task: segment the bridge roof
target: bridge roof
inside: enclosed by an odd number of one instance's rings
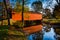
[[[24,12],[24,20],[41,20],[42,18],[42,14],[41,13],[33,12]],[[20,12],[21,13],[13,12],[12,15],[12,19],[15,20],[22,20],[22,13]]]

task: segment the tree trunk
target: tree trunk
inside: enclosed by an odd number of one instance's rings
[[[22,24],[24,27],[24,0],[22,0]]]
[[[10,27],[10,20],[7,8],[6,1],[7,0],[3,0],[7,13],[8,21],[8,27]]]

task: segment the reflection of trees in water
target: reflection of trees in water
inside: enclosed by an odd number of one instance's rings
[[[47,32],[49,32],[50,31],[52,26],[51,27],[50,23],[46,24],[44,22],[43,26],[43,30]]]
[[[56,33],[55,38],[56,36],[57,40],[60,40],[60,25],[58,23],[57,25],[53,25],[54,31]]]
[[[43,31],[49,32],[51,28],[52,26],[56,35],[55,37],[59,40],[60,40],[60,24],[51,25],[49,24],[44,24],[43,27],[44,25],[43,29],[45,29]]]
[[[50,32],[51,30],[51,25],[49,24],[44,24],[43,30],[41,32],[37,32],[33,34],[33,40],[43,40],[43,36],[45,30],[45,32]]]
[[[45,32],[50,32],[51,31],[51,27],[53,27],[49,24],[44,24],[44,26],[42,32],[37,32],[34,34],[33,35],[33,40],[43,40],[44,31]]]
[[[50,25],[50,24],[44,24],[44,26],[42,32],[37,32],[32,35],[32,38],[33,40],[43,40],[43,36],[45,32],[51,32],[51,28],[53,28],[52,32],[54,29],[55,33],[53,32],[55,36],[53,36],[56,40],[60,40],[60,29],[58,25]],[[51,36],[54,35],[52,34]],[[49,37],[49,34],[48,34]],[[56,35],[55,34],[56,33]],[[51,40],[49,39],[49,40]],[[55,27],[55,28],[54,28]],[[58,34],[59,34],[59,35]],[[47,37],[47,36],[46,36]]]
[[[42,40],[42,32],[37,32],[33,34],[33,40]]]

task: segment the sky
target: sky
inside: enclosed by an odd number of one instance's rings
[[[42,0],[44,10],[46,8],[47,8],[51,10],[51,12],[53,12],[54,6],[58,4],[57,3],[55,0],[44,0],[44,3]]]
[[[39,0],[42,2],[44,10],[46,8],[47,8],[51,10],[51,12],[53,12],[54,6],[58,4],[57,3],[55,0]],[[31,11],[32,10],[31,6],[32,2],[33,2],[37,0],[33,0],[29,2],[31,2],[29,5]]]
[[[47,8],[51,10],[52,13],[53,11],[54,6],[58,3],[54,0],[39,0],[42,2],[44,10],[46,8]],[[28,6],[30,10],[32,10],[31,5],[34,1],[37,1],[35,0],[28,0],[31,2],[26,6]],[[13,9],[16,3],[16,0],[10,0],[10,2],[12,6]],[[2,0],[0,0],[1,3]]]
[[[45,8],[49,8],[51,10],[53,7],[54,9],[54,6],[58,3],[54,0],[39,0],[42,2],[44,10]],[[31,2],[27,5],[31,10],[31,4],[35,1],[37,0],[28,0]],[[10,2],[12,5],[12,7],[16,5],[15,4],[16,0],[12,1],[13,0],[10,0]]]
[[[50,4],[50,7],[54,8],[53,7],[54,5],[58,3],[54,0],[40,0],[43,4],[43,6],[44,8],[49,7]],[[30,7],[31,7],[32,2],[37,1],[35,0],[28,0],[31,2],[27,5]],[[14,0],[10,0],[10,3],[13,5],[15,4],[16,0],[12,1]],[[2,0],[0,0],[1,3]],[[13,3],[14,4],[12,4],[12,3]],[[52,6],[52,5],[53,5],[53,6]]]
[[[34,0],[29,0],[30,3],[27,5],[30,9],[31,7],[32,2],[36,1]],[[14,6],[15,6],[16,2],[16,0],[12,1],[13,0],[10,0],[11,5]]]

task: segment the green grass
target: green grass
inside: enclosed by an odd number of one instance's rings
[[[0,26],[0,30],[5,29],[6,29],[10,28],[6,25],[2,25],[4,26]]]
[[[4,37],[5,39],[8,35],[8,28],[10,28],[6,25],[2,25],[4,26],[0,26],[0,40],[4,40]]]

